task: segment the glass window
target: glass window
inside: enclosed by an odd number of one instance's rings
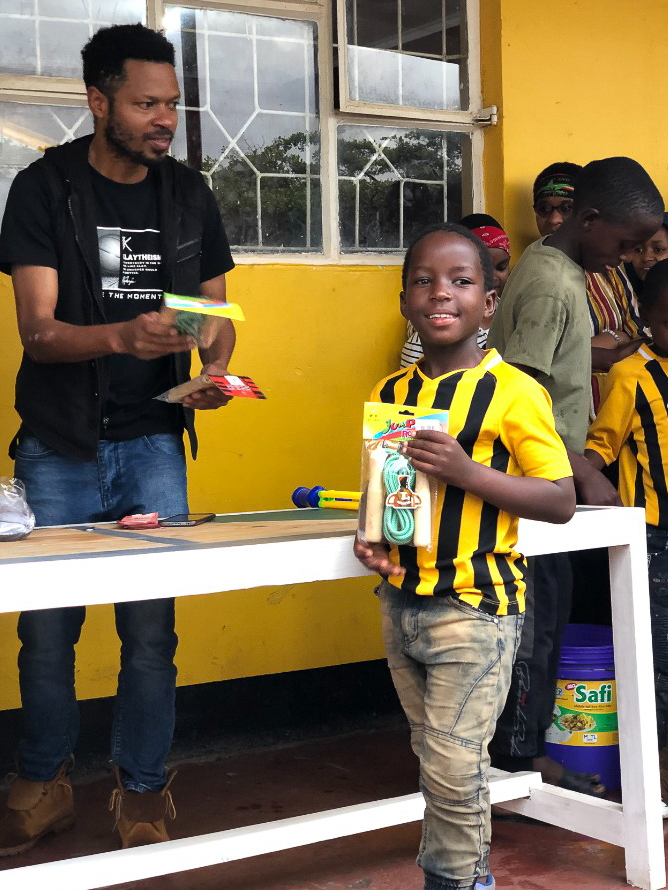
[[[92,131],[90,114],[78,105],[56,105],[67,96],[80,103],[80,49],[99,27],[146,20],[147,8],[155,10],[176,50],[177,73],[182,89],[179,123],[172,148],[174,157],[201,172],[217,199],[235,254],[323,254],[332,260],[339,254],[379,253],[399,256],[414,233],[426,224],[457,218],[473,209],[473,164],[472,133],[477,126],[468,86],[469,56],[477,60],[477,47],[468,48],[467,0],[328,0],[315,0],[308,20],[297,20],[289,5],[259,0],[250,12],[222,8],[225,0],[181,6],[184,0],[43,0],[0,0],[0,74],[10,75],[0,89],[0,213],[13,175],[39,156],[44,148]],[[318,77],[319,38],[330,33],[328,17],[332,15],[334,67],[345,58],[347,77],[344,83]],[[321,176],[321,112],[336,138],[327,141],[326,180]],[[32,76],[73,78],[46,87]],[[345,23],[345,46],[338,46],[337,21]],[[44,104],[45,89],[58,91]],[[323,231],[323,217],[332,223]],[[480,102],[475,86],[473,101]]]
[[[457,221],[463,214],[462,173],[470,151],[470,138],[467,134],[421,129],[401,129],[379,126],[341,125],[338,129],[339,226],[341,249],[346,252],[400,252],[420,229],[427,225],[448,219]]]
[[[433,110],[459,110],[468,108],[465,0],[345,0],[346,20],[348,96],[350,100],[380,104],[415,107]]]
[[[26,75],[54,76],[76,78],[81,77],[81,63],[80,50],[94,32],[103,26],[146,21],[146,0],[3,0],[0,4],[0,73]]]
[[[22,169],[42,156],[44,150],[48,147],[66,142],[92,131],[92,121],[88,109],[74,106],[51,106],[26,104],[10,102],[0,102],[0,218],[4,210],[8,191],[14,176]]]
[[[196,10],[167,6],[165,12],[166,35],[177,47],[177,73],[184,86],[183,105],[173,149],[174,156],[203,171],[216,196],[232,246],[237,251],[320,251],[322,247],[322,221],[320,187],[319,103],[316,90],[317,38],[316,23],[259,16],[227,11]]]

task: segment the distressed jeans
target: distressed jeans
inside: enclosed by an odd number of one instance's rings
[[[417,861],[425,874],[425,890],[472,890],[477,878],[488,874],[491,833],[488,775],[489,759],[487,747],[504,704],[510,682],[512,666],[521,633],[523,616],[492,617],[452,597],[421,596],[404,592],[383,581],[379,588],[384,642],[393,681],[410,725],[412,747],[420,762],[420,786],[426,802],[421,845]]]
[[[120,442],[100,441],[96,460],[82,461],[61,456],[30,435],[22,438],[16,452],[15,475],[25,483],[28,501],[40,526],[116,520],[129,513],[157,511],[164,516],[188,511],[183,437],[171,434],[159,434]],[[111,758],[120,768],[124,786],[135,791],[159,791],[165,784],[164,762],[171,746],[174,727],[176,669],[174,659],[177,644],[173,598],[115,604],[116,627],[121,643],[120,667],[112,730]],[[23,737],[19,744],[19,773],[28,780],[45,781],[53,778],[63,760],[73,752],[80,727],[74,680],[75,652],[85,616],[85,606],[28,611],[20,614],[18,632],[22,645],[19,655],[19,675],[23,714]],[[108,570],[101,562],[100,572]]]

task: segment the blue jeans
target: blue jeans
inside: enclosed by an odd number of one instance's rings
[[[384,581],[379,588],[384,642],[391,676],[410,725],[412,747],[420,762],[420,786],[425,799],[422,841],[417,861],[425,875],[425,890],[472,890],[478,877],[488,875],[491,832],[487,771],[489,766],[488,746],[509,689],[512,667],[521,636],[523,616],[490,616],[452,597],[422,596],[404,592]]]
[[[25,483],[28,501],[40,526],[115,520],[132,513],[157,511],[163,516],[187,512],[186,469],[182,437],[174,434],[159,434],[120,442],[100,441],[97,459],[88,462],[61,456],[32,436],[23,437],[16,451],[15,475]],[[165,784],[164,761],[171,746],[174,724],[176,669],[174,662],[177,640],[174,628],[174,602],[173,598],[115,604],[116,627],[121,643],[120,669],[111,740],[112,761],[119,765],[125,788],[137,791],[159,791]],[[24,735],[19,745],[19,772],[25,779],[49,781],[74,748],[80,727],[74,680],[74,646],[78,642],[85,615],[84,606],[22,612],[17,627],[22,646],[18,664],[23,713]]]

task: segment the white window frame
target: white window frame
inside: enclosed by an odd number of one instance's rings
[[[341,96],[347,96],[347,78],[345,70],[345,18],[341,13],[346,0],[178,0],[146,0],[146,21],[148,26],[157,29],[162,28],[165,5],[174,5],[195,9],[229,10],[249,14],[274,16],[315,22],[318,30],[319,109],[321,152],[322,252],[238,253],[234,257],[238,265],[301,263],[311,265],[402,265],[403,253],[341,252],[339,236],[337,154],[337,127],[344,123],[362,125],[464,132],[471,136],[471,181],[466,186],[470,188],[473,212],[484,210],[482,166],[483,144],[483,128],[496,123],[496,107],[483,108],[480,74],[480,0],[465,0],[467,23],[467,55],[469,94],[469,109],[464,111],[437,111],[343,100],[341,109],[334,109],[333,29],[331,3],[338,3],[337,13]],[[0,74],[0,101],[42,104],[86,106],[86,95],[82,80],[71,78]]]

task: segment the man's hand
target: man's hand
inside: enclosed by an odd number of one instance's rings
[[[461,488],[469,488],[467,481],[477,466],[466,454],[455,438],[443,432],[426,430],[419,430],[414,439],[406,443],[403,452],[409,459],[412,466],[416,469],[446,484],[454,484]]]
[[[230,400],[229,396],[224,395],[222,391],[215,386],[211,385],[202,390],[198,391],[187,396],[182,403],[185,407],[201,410],[213,410],[227,405]],[[212,362],[203,367],[202,374],[209,374],[213,376],[223,376],[227,374],[229,370],[220,363]]]
[[[152,312],[139,315],[130,321],[118,325],[118,345],[117,352],[128,354],[140,359],[149,360],[180,352],[191,351],[197,344],[191,336],[179,334],[175,327],[163,324],[158,313]]]
[[[387,545],[380,543],[363,543],[356,537],[354,543],[354,554],[359,561],[369,569],[384,576],[402,576],[406,573],[404,569],[392,563],[389,559],[389,553]]]

